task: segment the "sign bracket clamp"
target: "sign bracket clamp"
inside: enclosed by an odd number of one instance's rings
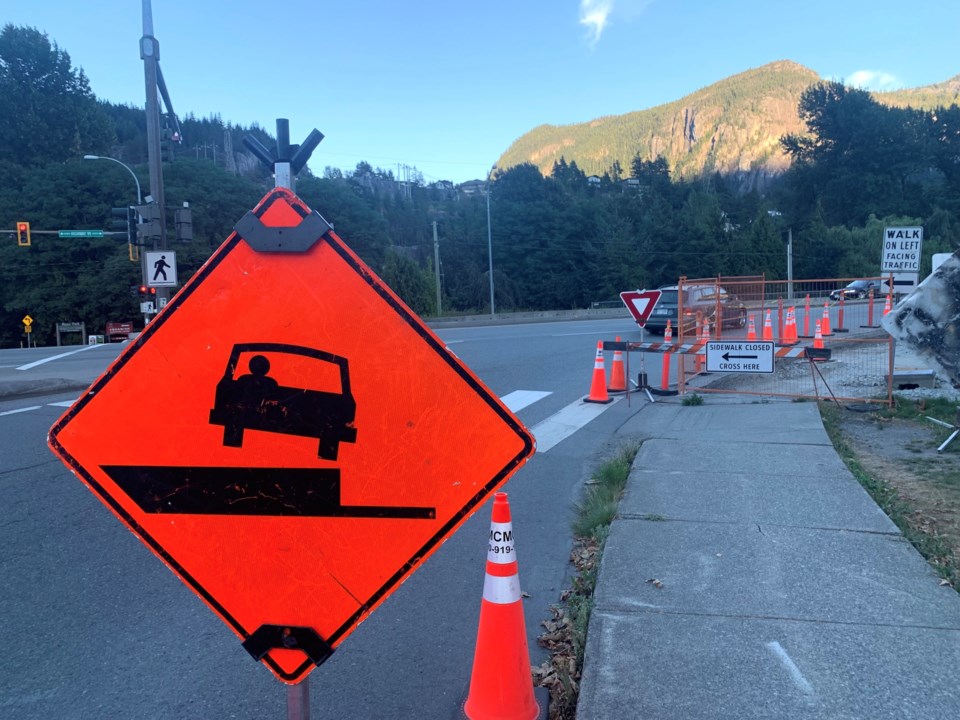
[[[297,626],[263,624],[242,642],[242,646],[255,660],[260,661],[272,650],[277,649],[299,650],[305,654],[315,666],[319,666],[331,656],[334,650],[313,628]]]

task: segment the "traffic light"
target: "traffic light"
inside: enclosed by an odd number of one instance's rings
[[[154,243],[161,239],[161,232],[160,213],[159,206],[155,203],[150,203],[145,205],[135,206],[134,210],[143,221],[136,225],[136,236],[139,240],[139,244]]]
[[[18,246],[31,246],[30,222],[18,221],[16,225],[16,230]]]
[[[111,214],[112,218],[111,225],[112,231],[125,234],[128,243],[132,243],[136,241],[136,223],[137,225],[136,213],[133,207],[126,207],[122,208],[111,208]]]
[[[184,207],[175,209],[175,226],[176,234],[175,236],[177,241],[189,241],[193,239],[192,226],[192,211],[184,202]]]

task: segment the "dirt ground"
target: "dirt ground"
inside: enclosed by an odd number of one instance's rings
[[[859,463],[868,474],[896,490],[904,505],[904,514],[914,529],[941,540],[951,557],[945,558],[954,568],[960,568],[960,435],[941,454],[936,451],[952,432],[924,418],[922,400],[900,399],[902,403],[919,403],[920,416],[916,420],[889,416],[881,411],[862,412],[843,410],[838,414],[839,430]]]

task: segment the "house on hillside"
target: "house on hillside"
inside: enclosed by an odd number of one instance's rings
[[[457,189],[460,194],[467,197],[474,196],[483,196],[486,192],[486,182],[482,180],[471,180],[460,184]]]

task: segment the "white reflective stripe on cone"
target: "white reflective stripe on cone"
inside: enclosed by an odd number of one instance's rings
[[[513,540],[512,527],[512,523],[499,523],[493,522],[491,525],[487,561],[497,564],[505,564],[517,561]]]
[[[485,578],[483,594],[483,599],[491,603],[498,604],[509,604],[521,600],[521,592],[519,580],[519,576],[515,575],[507,577],[498,577],[487,574]]]

